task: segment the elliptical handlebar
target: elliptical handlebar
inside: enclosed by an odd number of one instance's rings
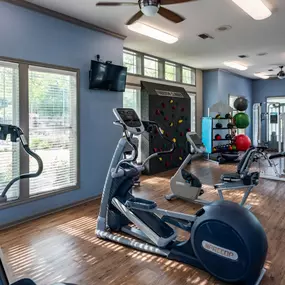
[[[171,143],[171,148],[170,150],[157,152],[152,154],[148,157],[146,159],[142,164],[141,167],[143,169],[146,163],[153,158],[159,156],[166,155],[170,154],[174,152],[176,147],[176,143],[170,140],[165,136],[164,135],[161,128],[160,127],[156,122],[152,121],[141,121],[144,127],[144,131],[145,131],[149,133],[153,131],[153,126],[157,129],[159,136],[163,139]],[[138,156],[138,149],[136,145],[131,141],[131,138],[133,134],[129,132],[124,124],[118,120],[113,122],[114,125],[121,126],[123,129],[125,136],[126,139],[133,149],[131,157],[126,159],[122,159],[117,165],[114,171],[114,175],[115,177],[118,172],[121,164],[126,163],[135,162]]]
[[[27,154],[31,156],[37,161],[38,167],[37,171],[33,173],[28,173],[22,174],[17,177],[16,177],[9,182],[6,186],[1,194],[0,198],[5,198],[7,193],[14,183],[22,179],[33,178],[37,177],[42,173],[43,169],[43,162],[39,155],[38,155],[30,149],[27,141],[21,128],[17,127],[18,126],[4,124],[0,124],[0,140],[6,140],[8,135],[10,135],[10,141],[13,142],[18,142],[19,139],[23,148]]]

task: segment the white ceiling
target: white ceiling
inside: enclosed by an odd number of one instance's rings
[[[238,72],[245,76],[254,78],[253,73],[267,70],[280,64],[285,64],[285,0],[271,0],[275,8],[271,17],[262,21],[255,21],[238,7],[230,0],[200,0],[196,2],[172,5],[166,7],[184,16],[186,20],[179,24],[173,24],[158,15],[154,17],[144,17],[140,21],[178,37],[179,41],[171,45],[165,44],[156,40],[140,35],[128,30],[124,24],[132,15],[138,11],[138,7],[134,6],[125,7],[95,7],[97,0],[27,0],[33,3],[65,14],[127,36],[125,43],[125,47],[151,54],[198,68],[205,69],[225,68],[223,61],[238,61],[249,66],[248,71]],[[219,32],[215,29],[222,25],[232,25],[232,30],[224,32]],[[214,39],[202,40],[196,36],[201,33],[209,33]],[[236,57],[241,54],[245,54],[251,57],[242,60]],[[267,51],[268,55],[260,57],[255,54]],[[122,0],[131,2],[133,0]],[[111,0],[118,2],[120,0]]]

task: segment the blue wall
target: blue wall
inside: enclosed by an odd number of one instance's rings
[[[214,71],[205,71],[203,74],[203,83],[204,115],[207,116],[207,109],[217,102],[221,101],[228,104],[229,95],[239,96],[243,96],[247,98],[249,102],[249,107],[247,111],[248,114],[251,118],[252,112],[252,107],[251,109],[252,101],[252,80],[226,71],[220,70]],[[247,128],[246,132],[251,138],[251,128]]]
[[[80,179],[81,189],[40,200],[5,209],[0,210],[0,226],[9,223],[83,200],[98,195],[102,190],[109,163],[121,131],[114,127],[112,123],[114,117],[111,109],[122,105],[122,93],[95,91],[88,91],[88,73],[90,62],[98,53],[103,59],[112,61],[117,64],[122,64],[123,46],[123,41],[104,34],[79,27],[59,20],[0,1],[0,56],[9,57],[71,67],[80,69],[80,162]]]
[[[257,103],[266,102],[266,98],[269,97],[285,96],[285,80],[275,79],[273,80],[254,80],[253,83],[253,103]]]
[[[208,116],[208,108],[210,107],[219,101],[220,101],[219,97],[218,84],[218,78],[219,74],[218,71],[204,71],[203,74],[203,116]]]

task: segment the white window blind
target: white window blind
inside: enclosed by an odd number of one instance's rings
[[[5,124],[10,124],[19,125],[19,72],[18,65],[13,63],[3,62],[0,61],[0,123]],[[13,177],[19,176],[20,170],[19,168],[20,164],[19,146],[18,143],[11,143],[8,137],[7,141],[0,140],[0,194],[4,189],[4,188]],[[19,182],[14,184],[7,194],[8,199],[12,199],[19,197]]]
[[[44,167],[43,173],[39,177],[34,179],[30,179],[30,195],[71,187],[77,185],[77,127],[76,96],[77,92],[76,73],[72,72],[30,66],[29,71],[29,137],[30,147],[42,158]],[[37,166],[34,160],[30,158],[30,170],[35,170]]]

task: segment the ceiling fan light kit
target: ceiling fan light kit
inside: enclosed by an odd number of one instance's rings
[[[139,22],[137,22],[133,24],[128,26],[128,29],[137,33],[147,36],[166,43],[171,44],[172,44],[178,41],[178,38],[167,33],[159,30],[152,27]]]
[[[126,25],[131,25],[141,18],[143,15],[148,16],[154,16],[158,14],[168,20],[176,24],[181,22],[185,20],[186,19],[182,16],[170,10],[163,7],[161,6],[168,5],[199,1],[197,0],[138,0],[138,2],[100,2],[96,3],[96,6],[114,7],[117,6],[135,6],[137,5],[140,10],[134,15],[126,22]]]
[[[231,0],[249,15],[254,19],[257,20],[263,20],[271,16],[273,14],[272,13],[268,7],[264,4],[262,0]]]

